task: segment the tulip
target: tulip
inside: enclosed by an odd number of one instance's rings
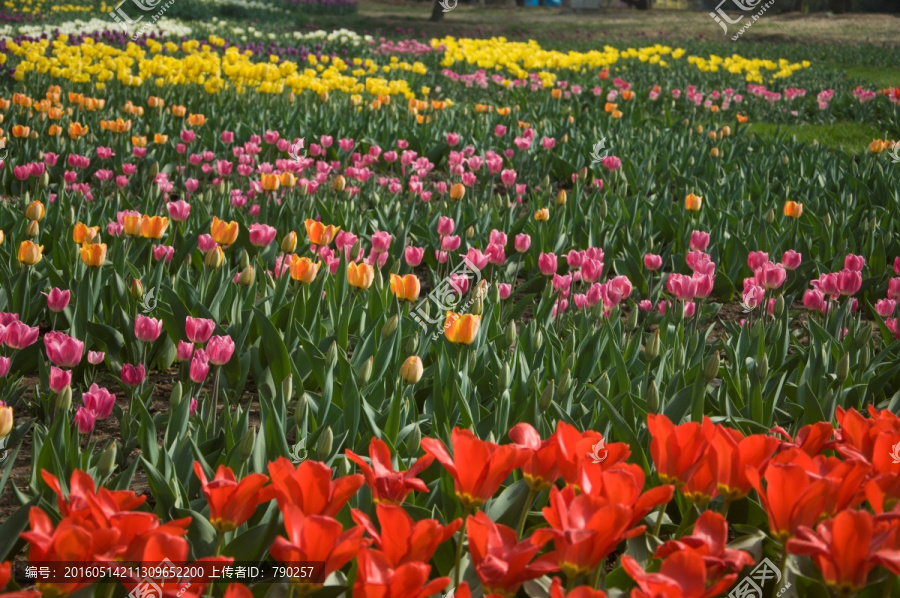
[[[800,265],[802,258],[802,254],[798,253],[793,250],[787,250],[783,255],[781,262],[785,269],[790,270],[794,270]]]
[[[57,394],[62,393],[65,389],[71,385],[72,375],[72,370],[64,370],[51,365],[49,380],[50,389]]]
[[[845,258],[844,264],[844,268],[848,270],[859,272],[865,267],[865,257],[858,255],[848,254]]]
[[[515,250],[519,253],[523,253],[527,252],[530,247],[531,243],[531,239],[529,235],[523,233],[517,234],[514,240],[514,244]]]
[[[692,277],[674,273],[667,276],[667,290],[679,300],[686,301],[692,300],[696,294],[696,288],[697,282]]]
[[[216,269],[222,266],[224,262],[224,253],[221,247],[217,245],[208,251],[205,255],[203,261],[205,266],[211,269]]]
[[[424,256],[424,248],[421,247],[407,246],[404,251],[404,256],[407,263],[410,267],[416,267],[420,265]]]
[[[417,356],[413,355],[406,359],[401,366],[400,371],[400,378],[408,384],[413,385],[419,382],[423,374],[423,365],[421,359]]]
[[[121,223],[123,226],[123,231],[126,235],[136,237],[141,235],[141,229],[142,215],[136,212],[129,212],[124,213],[122,216]]]
[[[101,267],[105,261],[107,252],[107,245],[103,243],[101,244],[86,244],[81,246],[80,253],[80,257],[85,265],[91,267]]]
[[[692,193],[685,196],[685,209],[689,211],[699,211],[702,206],[703,198]]]
[[[194,350],[194,344],[192,343],[179,340],[177,345],[176,356],[176,360],[180,362],[186,362],[191,360]]]
[[[846,268],[839,273],[838,274],[838,287],[840,294],[849,296],[857,293],[861,287],[862,281],[861,275],[859,271],[850,270]]]
[[[30,327],[17,319],[6,325],[4,342],[9,348],[21,350],[33,344],[37,341],[39,331],[39,327]],[[3,333],[0,333],[0,337],[2,337]]]
[[[83,356],[84,344],[83,342],[64,333],[56,331],[51,331],[46,334],[44,338],[45,348],[50,361],[61,367],[70,368],[74,368],[80,363]]]
[[[88,243],[94,243],[99,233],[99,226],[93,227],[87,227],[83,222],[77,222],[73,229],[73,239],[77,244]]]
[[[450,199],[454,201],[458,201],[464,198],[466,190],[465,186],[461,183],[454,183],[450,188]]]
[[[876,302],[875,308],[877,313],[881,316],[885,318],[890,317],[894,312],[896,308],[897,301],[892,299],[881,299]]]
[[[538,261],[539,269],[544,276],[553,276],[557,271],[557,256],[553,253],[540,253]]]
[[[347,269],[347,279],[349,284],[354,287],[364,290],[368,289],[374,280],[374,271],[373,267],[365,263],[361,263],[349,262]]]
[[[460,315],[454,312],[447,312],[444,328],[446,338],[451,342],[456,344],[471,345],[474,341],[477,335],[480,325],[481,317],[477,315],[467,314]]]
[[[28,205],[25,211],[25,215],[28,220],[37,221],[41,221],[44,217],[46,212],[43,204],[39,201],[34,201]]]
[[[20,244],[17,256],[20,263],[30,266],[35,265],[42,260],[43,247],[28,240],[24,240]]]
[[[769,518],[770,531],[776,540],[783,543],[790,538],[796,536],[800,528],[814,526],[824,513],[829,495],[834,492],[835,483],[827,478],[822,478],[809,472],[802,465],[786,462],[772,462],[765,469],[763,475],[757,470],[751,467],[747,469],[747,476]],[[764,489],[763,480],[767,483]]]
[[[510,284],[506,283],[497,283],[498,291],[500,299],[503,300],[508,299],[511,295],[512,288]]]
[[[229,335],[223,336],[214,336],[210,338],[206,348],[206,352],[211,363],[218,366],[223,366],[229,362],[235,350],[235,345],[233,340]]]
[[[116,399],[115,395],[109,392],[107,389],[100,387],[94,382],[88,391],[82,394],[82,398],[85,407],[96,415],[98,419],[106,419],[111,415]]]
[[[267,493],[262,490],[268,481],[268,476],[260,473],[249,473],[238,482],[233,471],[225,465],[220,465],[212,482],[207,479],[201,463],[195,460],[193,469],[201,484],[201,490],[206,498],[210,511],[209,521],[219,533],[233,531],[249,520],[256,510],[258,505],[269,500]]]
[[[392,273],[390,276],[390,291],[400,300],[404,300],[412,302],[418,299],[420,291],[420,283],[417,277],[411,273],[404,276],[400,276]]]
[[[341,228],[333,225],[326,226],[319,222],[312,219],[306,219],[305,225],[307,236],[311,244],[318,245],[329,245]]]
[[[446,217],[441,216],[438,221],[437,231],[440,236],[447,236],[452,235],[455,228],[455,222],[452,218]]]
[[[381,231],[377,231],[372,234],[371,239],[373,251],[380,253],[388,251],[392,240],[392,236],[389,233]]]
[[[291,256],[289,268],[292,278],[306,284],[310,284],[315,278],[322,262],[317,262],[313,263],[308,257],[300,257],[295,254]]]
[[[826,309],[825,296],[820,290],[810,289],[804,293],[803,302],[805,308],[812,311],[819,311],[824,313]]]
[[[249,226],[249,239],[251,244],[258,247],[265,247],[273,241],[277,232],[275,228],[265,224],[254,223]]]
[[[765,293],[765,289],[760,286],[754,284],[746,287],[743,292],[742,297],[742,302],[745,307],[751,309],[751,310],[756,308],[764,301]]]
[[[763,470],[780,442],[774,437],[762,434],[756,434],[745,437],[738,431],[717,424],[715,433],[710,439],[710,466],[719,490],[728,502],[748,496],[751,486],[747,473],[748,468]]]
[[[768,252],[756,251],[752,251],[748,254],[748,258],[747,263],[753,273],[769,260]]]
[[[786,271],[783,265],[774,263],[767,261],[755,270],[754,277],[758,285],[768,289],[776,289],[781,287],[784,283],[786,279]]]
[[[88,351],[88,362],[92,365],[98,365],[104,362],[105,356],[105,352],[97,351]]]
[[[167,203],[167,209],[170,217],[173,221],[180,222],[186,221],[190,217],[191,206],[185,201],[180,200]]]
[[[94,428],[97,417],[92,411],[81,406],[76,409],[76,414],[74,418],[74,422],[80,434],[84,434],[84,435],[92,433]]]
[[[801,217],[803,210],[803,204],[793,201],[786,201],[784,205],[783,212],[786,217],[794,218],[796,219]]]
[[[189,377],[192,382],[199,384],[205,381],[209,371],[209,359],[206,353],[203,349],[198,349],[194,351],[189,370]]]
[[[143,364],[136,366],[129,364],[124,364],[120,373],[120,377],[124,385],[135,387],[140,385],[144,381],[146,374]]]
[[[297,244],[297,233],[291,230],[282,240],[280,247],[282,252],[286,254],[291,254],[296,250]]]
[[[549,220],[549,208],[541,208],[536,211],[534,215],[535,221],[541,222]]]
[[[693,251],[705,251],[709,243],[710,238],[709,234],[701,231],[696,230],[692,232],[690,240],[690,249]]]
[[[654,271],[658,270],[662,264],[662,260],[661,256],[649,253],[644,255],[643,261],[644,265],[647,270]]]
[[[8,406],[5,402],[0,401],[0,439],[4,438],[9,435],[14,425],[14,419],[13,408]]]
[[[50,293],[43,293],[47,298],[47,304],[49,310],[55,313],[58,313],[64,310],[69,304],[71,295],[69,290],[63,291],[55,287],[50,290]]]
[[[219,219],[214,216],[210,231],[210,235],[215,242],[226,246],[232,245],[237,238],[239,231],[239,224],[235,221],[227,222]]]
[[[167,217],[155,216],[144,216],[141,220],[141,234],[144,238],[153,239],[160,239],[165,233],[169,225],[169,221]]]
[[[148,342],[155,342],[159,337],[162,331],[163,321],[140,314],[136,316],[134,327],[135,336],[139,341]]]

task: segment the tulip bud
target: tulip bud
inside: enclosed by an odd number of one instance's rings
[[[531,345],[532,353],[537,353],[542,346],[543,342],[543,337],[542,333],[539,329],[535,328],[532,337],[532,341]]]
[[[552,401],[554,394],[554,382],[552,379],[549,384],[545,387],[539,399],[539,405],[542,410],[548,409]]]
[[[473,238],[475,233],[474,228],[473,226],[469,226],[467,230],[466,231],[466,237],[467,239],[471,239]]]
[[[409,435],[406,441],[406,446],[409,453],[414,455],[419,452],[422,436],[421,431],[417,423]]]
[[[626,330],[634,330],[638,325],[638,319],[639,313],[638,309],[632,309],[629,313],[626,322]]]
[[[323,461],[327,459],[331,452],[333,443],[333,433],[331,427],[327,426],[319,437],[316,444],[316,453],[318,460]]]
[[[398,315],[395,314],[386,322],[382,328],[381,335],[383,340],[385,340],[391,336],[398,327],[399,320]]]
[[[373,281],[376,289],[379,293],[383,290],[384,283],[383,278],[380,268],[374,268],[374,277]]]
[[[605,199],[600,203],[599,214],[601,218],[601,219],[605,219],[607,215],[607,203]]]
[[[509,388],[511,380],[511,371],[508,363],[504,362],[499,375],[499,386],[501,390],[506,390]]]
[[[647,405],[647,409],[648,413],[656,413],[659,409],[659,399],[657,386],[654,380],[652,380],[648,386],[646,399]]]
[[[481,296],[476,296],[472,306],[471,310],[470,310],[473,315],[482,315],[483,311],[483,301]]]
[[[34,238],[38,235],[40,231],[39,224],[37,220],[32,220],[29,224],[26,229],[26,236],[30,238]]]
[[[605,371],[600,378],[597,383],[597,389],[601,396],[607,397],[610,389],[610,381],[607,373]]]
[[[771,225],[773,223],[775,215],[774,210],[771,206],[765,217],[765,221],[767,225]]]
[[[423,373],[423,364],[421,359],[415,355],[411,355],[402,363],[399,374],[402,380],[406,383],[412,385],[416,384],[421,380]]]
[[[781,316],[784,310],[785,302],[783,296],[779,295],[774,304],[773,309],[773,316],[777,318]]]
[[[824,224],[826,228],[830,228],[832,223],[832,221],[829,213],[826,212],[823,217],[822,219]]]
[[[333,341],[328,350],[325,357],[325,365],[327,369],[332,369],[336,366],[338,358],[337,343]]]
[[[134,278],[130,286],[130,290],[131,294],[134,299],[139,299],[143,296],[144,290],[143,286],[140,280]]]
[[[450,191],[450,199],[454,201],[458,201],[462,199],[465,195],[466,190],[465,186],[461,183],[456,183],[451,186]]]
[[[709,131],[708,135],[709,139],[715,141],[717,138],[717,133],[714,131]]]
[[[574,368],[575,364],[575,356],[574,352],[568,353],[568,354],[568,355],[564,363],[563,368],[565,370],[570,370]]]
[[[346,181],[343,175],[338,175],[333,182],[332,186],[334,191],[339,192],[343,191],[346,186]]]
[[[255,271],[252,265],[248,264],[241,272],[238,277],[237,284],[241,286],[249,287],[254,283],[255,279]]]
[[[556,203],[558,206],[562,206],[566,205],[567,201],[567,194],[565,190],[561,188],[557,196]]]
[[[767,354],[764,354],[758,362],[757,367],[757,372],[760,383],[764,383],[767,378],[768,370],[768,361]]]
[[[657,330],[650,336],[650,340],[645,345],[645,356],[648,364],[651,362],[658,356],[660,347],[659,330]]]
[[[860,347],[868,345],[868,341],[872,336],[872,331],[871,327],[867,325],[863,325],[858,332],[856,338],[854,339],[854,343],[856,347]]]
[[[275,289],[277,285],[274,278],[270,272],[266,270],[265,274],[266,278],[266,286],[271,289]]]
[[[183,394],[183,389],[181,381],[178,381],[173,387],[172,391],[170,395],[170,409],[174,409],[180,404]]]
[[[704,369],[704,380],[708,383],[715,379],[718,374],[720,363],[720,359],[718,349],[708,360]]]
[[[561,402],[570,388],[572,379],[570,370],[566,370],[561,378],[560,382],[557,389],[557,400]]]
[[[745,398],[749,397],[750,393],[750,382],[748,374],[745,372],[742,377],[740,382],[741,396]]]
[[[219,195],[224,195],[226,190],[226,185],[224,180],[219,181],[218,190]],[[209,195],[204,196],[207,198],[207,202],[211,201],[211,196]]]
[[[516,343],[517,337],[517,332],[516,325],[514,321],[510,320],[506,328],[505,335],[505,339],[507,344],[511,347]]]
[[[294,423],[298,428],[302,426],[303,419],[305,418],[308,403],[308,399],[305,392],[300,394],[295,404],[294,415]]]
[[[858,367],[863,371],[867,369],[869,363],[870,357],[870,352],[868,344],[862,346],[862,348],[859,353],[858,360]]]
[[[849,373],[849,352],[843,354],[843,355],[838,363],[836,372],[837,380],[838,384],[843,384],[848,377]]]
[[[683,118],[682,124],[685,126],[690,126],[690,120],[686,118],[684,120]]]
[[[544,188],[548,188],[550,185],[550,179],[549,175],[545,175],[544,179],[543,179],[541,184],[543,189]]]
[[[240,269],[243,269],[249,266],[249,255],[245,248],[241,253],[240,262]]]
[[[695,129],[697,134],[702,134],[704,130],[703,126],[701,125],[697,125],[696,129]]]
[[[788,155],[784,155],[783,154],[782,161],[784,165],[788,165],[789,163],[789,159]]]
[[[40,185],[43,189],[49,186],[49,172],[45,171],[40,180]]]
[[[711,158],[715,158],[714,159],[719,157],[720,153],[719,149],[716,147],[712,147],[709,153]]]
[[[159,173],[159,165],[158,161],[156,161],[151,168],[150,171],[149,175],[151,179],[156,177]]]
[[[217,246],[210,250],[205,254],[204,261],[205,266],[212,269],[216,269],[222,266],[224,262],[224,253],[221,248]]]
[[[286,254],[290,254],[294,252],[297,246],[297,233],[293,231],[292,231],[282,239],[281,246],[281,251]]]
[[[290,374],[284,378],[281,384],[281,391],[282,397],[285,402],[286,403],[292,399],[293,395],[293,374]]]
[[[0,245],[2,245],[4,243],[5,239],[5,235],[3,231],[1,229],[0,231]]]
[[[365,386],[370,380],[373,368],[374,356],[371,356],[361,364],[357,371],[357,382],[360,387]]]
[[[112,442],[103,452],[100,460],[98,469],[101,479],[102,480],[110,476],[115,469],[116,465],[117,447],[116,442]]]
[[[720,132],[723,137],[729,137],[731,133],[731,131],[730,127],[726,125],[727,126],[723,126]]]
[[[55,402],[55,408],[57,412],[65,413],[71,407],[72,401],[72,392],[71,385],[67,385],[61,392],[57,394]]]
[[[243,461],[249,460],[253,453],[256,439],[256,431],[255,427],[251,426],[244,435],[240,441],[239,446],[239,453]]]
[[[562,143],[567,144],[569,140],[568,134],[566,132],[562,137],[561,139]]]

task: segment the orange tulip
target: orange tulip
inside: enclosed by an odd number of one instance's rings
[[[89,131],[89,127],[81,125],[80,123],[74,122],[70,122],[68,129],[68,134],[71,140],[76,140],[86,135]]]
[[[154,143],[157,144],[164,144],[168,141],[168,137],[169,136],[158,133],[154,134]]]
[[[81,222],[78,222],[73,229],[73,240],[78,244],[93,243],[99,234],[100,226],[90,227]]]
[[[536,211],[534,215],[535,221],[542,222],[549,220],[549,208],[541,208]]]
[[[291,256],[290,267],[290,272],[292,278],[306,284],[310,284],[316,277],[321,262],[317,262],[313,263],[308,257],[300,257],[295,254]]]
[[[174,116],[179,117],[184,117],[186,113],[186,109],[184,106],[180,106],[176,105],[177,106],[172,106],[171,111]]]
[[[748,117],[744,115],[738,114],[737,113],[736,118],[739,123],[745,123],[748,121]]]
[[[803,204],[793,201],[786,201],[784,205],[783,211],[785,216],[793,218],[800,218],[802,214],[803,208]]]
[[[141,233],[144,238],[153,239],[160,239],[164,235],[169,224],[169,220],[167,217],[155,216],[145,216],[142,218],[141,225]]]
[[[374,268],[366,263],[361,263],[349,262],[347,270],[347,278],[348,282],[351,286],[365,290],[369,288],[374,280]]]
[[[879,139],[875,139],[869,144],[868,148],[869,152],[876,154],[881,154],[885,147],[884,141]]]
[[[280,180],[278,175],[273,173],[262,173],[261,176],[261,185],[264,190],[269,191],[276,191],[280,186]]]
[[[150,96],[147,103],[148,107],[153,108],[160,108],[164,107],[165,103],[163,99],[155,96]]]
[[[666,416],[650,413],[647,420],[648,429],[651,435],[650,452],[660,479],[665,484],[674,484],[679,487],[686,483],[705,462],[709,437],[713,436],[714,426],[710,418],[704,418],[703,423],[689,422],[676,426]]]
[[[206,117],[202,114],[190,114],[187,119],[189,124],[192,126],[202,126],[206,121]]]
[[[451,186],[450,191],[450,196],[451,200],[458,201],[462,199],[465,195],[466,190],[465,186],[461,183],[456,183]]]
[[[100,267],[105,261],[107,250],[107,246],[104,242],[99,244],[95,243],[93,244],[83,244],[80,251],[81,260],[88,266],[93,267]]]
[[[551,97],[554,99],[560,99],[562,96],[562,90],[558,88],[556,88],[551,91]]]
[[[448,310],[444,328],[445,336],[451,343],[469,345],[473,343],[477,335],[480,325],[481,316],[469,314],[458,314]]]
[[[83,100],[83,94],[79,94],[74,92],[68,92],[68,99],[70,103],[80,104]]]
[[[297,244],[297,236],[296,232],[292,231],[283,238],[281,244],[281,248],[282,252],[288,254],[292,254],[296,250]]]
[[[126,235],[136,237],[141,236],[141,223],[143,218],[140,214],[126,213],[123,218],[123,225],[124,229],[123,231]]]
[[[503,116],[508,116],[511,112],[511,108],[507,106],[508,107],[497,108],[496,111],[498,115]]]
[[[29,136],[30,132],[30,127],[22,125],[14,125],[11,130],[13,137],[20,138],[24,138]]]
[[[293,173],[289,172],[283,172],[280,176],[280,183],[283,187],[288,188],[293,188],[296,184],[297,179]]]
[[[225,246],[229,246],[236,241],[239,231],[239,224],[235,221],[228,222],[221,220],[214,216],[210,231],[212,238],[218,243]]]
[[[26,218],[30,220],[34,220],[39,221],[43,219],[45,215],[45,209],[43,205],[40,201],[33,201],[26,209],[25,214]]]
[[[309,241],[315,245],[328,245],[334,238],[340,228],[333,225],[324,226],[321,222],[311,219],[306,219],[305,224],[306,230]]]
[[[147,143],[147,136],[132,136],[131,140],[134,147],[142,147],[140,148],[146,147]]]
[[[343,191],[346,187],[346,180],[342,175],[338,175],[333,182],[332,186],[333,190],[339,192]]]
[[[52,107],[48,111],[48,117],[52,120],[58,120],[62,118],[63,112],[61,108]]]
[[[413,274],[408,274],[402,277],[392,273],[390,276],[390,287],[391,291],[399,300],[414,301],[418,299],[420,291],[420,283],[417,277]]]
[[[18,252],[18,259],[22,264],[33,266],[40,262],[42,258],[43,247],[36,244],[29,240],[21,241]]]
[[[63,129],[59,126],[54,124],[49,127],[48,131],[48,135],[54,137],[58,136],[62,133]]]
[[[686,196],[685,201],[685,209],[689,211],[699,211],[702,206],[703,198],[692,193]]]
[[[634,92],[630,90],[624,90],[622,93],[622,98],[625,102],[626,101],[632,100],[634,96]]]

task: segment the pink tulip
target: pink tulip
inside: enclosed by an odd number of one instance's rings
[[[531,243],[531,239],[529,235],[524,233],[516,234],[514,241],[514,246],[516,251],[520,253],[524,253],[528,251],[530,247]]]
[[[448,133],[446,137],[446,141],[449,146],[454,147],[458,145],[459,141],[459,133]]]
[[[230,131],[223,131],[221,135],[221,140],[222,138],[223,143],[228,144],[232,143],[234,140],[234,133]]]
[[[475,248],[470,248],[464,257],[469,267],[474,266],[478,270],[483,270],[488,264],[488,258],[479,250]]]
[[[542,146],[545,150],[550,150],[554,147],[556,142],[555,138],[543,137],[541,142]]]
[[[196,399],[192,397],[190,401],[189,413],[189,417],[193,417],[193,416],[197,410],[198,406],[198,403]]]
[[[572,282],[572,275],[561,276],[555,273],[552,280],[553,289],[560,292],[563,297],[567,297],[570,291]]]
[[[704,298],[709,296],[712,291],[714,283],[714,277],[710,275],[694,273],[693,278],[696,282],[695,298]]]
[[[209,371],[209,357],[203,349],[197,349],[194,353],[189,370],[189,376],[192,382],[197,383],[202,383],[205,381]]]
[[[223,336],[215,336],[211,337],[207,346],[206,351],[210,362],[215,365],[220,366],[225,365],[231,358],[235,350],[235,346],[234,342],[230,336],[227,335]]]
[[[893,267],[895,273],[899,275],[900,275],[900,257],[896,257],[894,262]]]
[[[667,290],[678,299],[684,301],[688,301],[694,298],[696,291],[696,282],[692,277],[674,273],[667,276]]]
[[[456,274],[450,274],[448,280],[450,285],[455,291],[457,295],[462,296],[468,291],[469,285],[469,280],[468,276]]]
[[[584,258],[583,253],[577,250],[573,249],[566,255],[567,264],[570,269],[581,268],[583,263]]]
[[[333,144],[333,136],[323,135],[321,136],[320,137],[320,143],[323,147],[327,148],[332,146]]]
[[[198,247],[201,252],[206,253],[213,249],[218,245],[209,234],[203,234],[198,236]]]
[[[70,293],[69,289],[64,291],[55,287],[51,289],[49,293],[43,293],[47,298],[47,305],[49,310],[56,313],[63,311],[68,305],[70,301]]]
[[[137,366],[129,364],[124,364],[121,371],[120,377],[124,385],[135,387],[140,385],[144,380],[146,376],[146,372],[142,363]]]
[[[690,250],[705,251],[709,243],[710,238],[708,233],[696,230],[692,232],[690,240]]]
[[[507,131],[507,127],[501,124],[497,124],[494,130],[494,132],[495,136],[500,137],[502,137],[506,135]]]
[[[795,270],[801,263],[802,255],[793,250],[787,250],[783,255],[781,262],[785,269],[790,270]]]
[[[838,274],[834,273],[821,274],[819,279],[811,281],[811,285],[816,289],[820,291],[825,295],[836,296],[840,294]]]
[[[758,307],[764,299],[765,291],[762,287],[755,285],[749,285],[743,290],[742,302],[746,307],[752,310]]]
[[[617,304],[623,300],[627,299],[630,295],[633,289],[633,285],[627,276],[621,275],[613,278],[607,283],[607,294],[613,304]]]
[[[654,271],[658,270],[662,265],[662,260],[661,256],[654,254],[648,253],[644,255],[643,260],[644,266],[647,270]]]
[[[152,252],[154,259],[158,261],[163,259],[167,263],[171,262],[174,255],[174,246],[159,245],[153,246]]]
[[[504,300],[510,297],[511,293],[511,285],[507,283],[498,283],[499,295],[500,299]]]
[[[876,302],[875,308],[878,314],[883,317],[887,317],[891,316],[894,312],[896,308],[897,301],[890,299],[881,299]]]
[[[163,323],[161,320],[138,314],[135,320],[134,329],[135,337],[139,340],[145,342],[153,342],[158,339],[162,331]]]
[[[424,247],[407,246],[404,251],[404,256],[408,266],[415,267],[421,264],[424,256]]]
[[[747,262],[751,270],[755,272],[761,265],[769,260],[768,252],[756,251],[751,251],[748,256]]]
[[[645,312],[649,312],[652,308],[652,303],[650,300],[644,299],[646,300],[641,300],[638,305],[641,310]]]
[[[49,381],[50,389],[54,392],[59,393],[66,389],[71,384],[72,374],[71,370],[63,370],[54,366],[51,366]]]
[[[501,266],[505,263],[506,257],[504,247],[502,244],[497,244],[493,243],[488,245],[484,253],[484,254],[487,259],[488,263]]]
[[[261,247],[266,247],[273,241],[276,235],[277,231],[274,227],[264,224],[254,223],[249,226],[249,240],[254,246]]]
[[[767,261],[755,270],[754,277],[758,285],[768,289],[775,289],[781,287],[786,279],[786,271],[783,265]]]
[[[393,237],[388,233],[383,231],[377,231],[372,234],[371,241],[374,252],[387,252],[390,246]]]
[[[39,327],[30,327],[15,319],[6,326],[5,337],[4,341],[7,346],[13,349],[23,349],[35,343],[38,339]]]
[[[100,419],[107,419],[111,414],[117,397],[106,389],[99,386],[94,382],[88,391],[83,394],[82,399],[85,407],[96,415]]]
[[[56,331],[51,331],[46,334],[44,338],[45,348],[49,359],[55,364],[61,367],[70,368],[76,367],[80,362],[83,356],[84,346],[83,342],[64,333]]]
[[[7,357],[0,356],[0,378],[5,377],[8,373],[10,369],[11,365],[11,359]]]
[[[861,273],[855,270],[845,269],[838,273],[838,287],[840,294],[850,296],[858,292],[862,283]]]
[[[544,276],[553,276],[557,271],[557,256],[553,253],[540,253],[538,261],[539,269]]]
[[[193,354],[194,348],[194,344],[190,342],[187,342],[179,340],[177,346],[176,356],[176,360],[180,362],[186,362],[191,360]]]
[[[504,169],[501,173],[501,181],[505,187],[509,187],[514,186],[517,175],[516,171],[511,169]]]
[[[449,253],[445,251],[435,250],[435,258],[437,262],[442,264],[447,262],[449,258]]]
[[[609,170],[612,171],[618,170],[622,165],[621,161],[618,157],[614,156],[605,156],[601,161],[602,165]]]
[[[459,248],[461,241],[460,237],[456,235],[449,236],[441,237],[441,250],[447,252],[455,251]]]
[[[437,230],[438,234],[442,236],[447,236],[452,235],[455,228],[455,222],[452,218],[441,216],[438,221]]]
[[[88,362],[92,365],[98,365],[104,362],[105,356],[105,352],[99,351],[88,351],[88,357],[87,355]]]
[[[97,417],[95,413],[84,407],[78,405],[74,419],[74,422],[80,434],[88,435],[93,431]]]
[[[189,217],[191,209],[190,204],[183,200],[178,200],[176,201],[167,203],[167,208],[170,218],[174,221],[181,222],[186,221]]]
[[[505,247],[508,241],[507,238],[507,234],[503,232],[496,229],[492,229],[489,236],[489,244],[497,244]]]
[[[699,250],[694,250],[687,253],[685,259],[687,265],[693,272],[697,272],[698,268],[705,271],[704,266],[712,262],[709,255]]]
[[[589,258],[585,258],[582,264],[581,271],[581,279],[588,283],[595,283],[600,279],[604,265],[602,261]]]
[[[803,302],[805,308],[809,310],[816,311],[825,312],[825,296],[823,292],[815,289],[809,289],[804,293]]]
[[[199,318],[195,318],[188,316],[185,322],[185,327],[186,335],[192,343],[203,344],[209,340],[215,329],[215,323],[212,319]]]
[[[844,267],[845,269],[858,272],[861,272],[865,265],[865,260],[863,256],[848,254],[845,258]]]
[[[693,301],[684,303],[684,311],[683,313],[685,318],[689,318],[694,316],[696,312],[696,305]]]

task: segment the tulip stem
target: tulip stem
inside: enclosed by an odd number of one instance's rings
[[[224,532],[221,530],[217,530],[217,538],[215,550],[215,557],[220,555],[223,542],[224,538]]]
[[[722,516],[727,518],[727,516],[731,502],[733,502],[729,499],[725,497],[721,513]]]
[[[606,569],[606,562],[605,559],[599,563],[592,574],[590,581],[590,586],[595,589],[605,589]]]
[[[660,532],[664,514],[665,512],[665,504],[660,505],[657,519],[654,530],[654,536],[659,537]]]
[[[469,514],[468,512],[468,508],[464,508],[464,512],[462,518],[462,524],[459,533],[459,539],[457,546],[454,571],[454,587],[459,588],[461,577],[461,569],[462,548],[464,543],[466,530],[467,519]]]
[[[525,504],[516,528],[516,533],[517,537],[521,538],[523,533],[528,513],[537,494],[533,487],[529,486],[529,490]]]

